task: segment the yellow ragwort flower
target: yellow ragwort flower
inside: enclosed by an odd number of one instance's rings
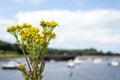
[[[18,67],[18,68],[22,69],[26,69],[25,68],[24,64],[20,64]]]
[[[23,28],[27,28],[32,27],[32,25],[25,23],[24,23],[20,26]]]
[[[43,29],[42,34],[50,34],[50,31],[48,30],[44,30]]]
[[[52,33],[51,34],[51,38],[54,38],[52,39],[56,38],[56,34],[54,32]]]
[[[7,28],[7,32],[13,32],[17,30],[19,28],[16,26],[11,26]]]
[[[50,21],[52,22],[49,22],[50,27],[55,27],[59,25],[54,21]]]
[[[41,22],[40,20],[40,24],[42,27],[46,27],[47,25],[45,21],[43,19]]]

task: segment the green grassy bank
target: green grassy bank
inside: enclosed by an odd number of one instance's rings
[[[5,58],[17,58],[22,57],[24,56],[14,51],[4,51],[0,50],[0,59]]]

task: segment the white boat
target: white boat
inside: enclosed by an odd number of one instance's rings
[[[52,59],[51,58],[50,62],[53,63],[56,61]]]
[[[82,64],[83,62],[83,60],[77,59],[75,59],[74,62],[76,64]]]
[[[74,61],[72,60],[70,60],[67,62],[67,66],[70,67],[70,68],[75,66],[74,63]]]
[[[118,66],[119,64],[119,62],[114,60],[113,59],[110,63],[111,66]]]
[[[93,60],[94,65],[95,64],[97,64],[101,63],[102,59],[101,58],[97,58]]]
[[[74,63],[77,64],[82,64],[83,63],[83,59],[82,61],[81,58],[78,56],[74,59]]]
[[[8,64],[3,64],[2,67],[4,69],[16,69],[17,66],[18,68],[19,64],[17,62],[13,61],[9,61]]]
[[[78,64],[82,64],[83,63],[83,59],[82,61],[79,57],[77,57],[73,60],[69,60],[67,64],[68,67],[73,67]]]

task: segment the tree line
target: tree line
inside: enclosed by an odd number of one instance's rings
[[[72,55],[120,55],[119,53],[114,53],[110,51],[106,52],[100,51],[95,50],[97,49],[91,49],[93,48],[89,49],[80,50],[82,49],[72,50],[60,49],[48,48],[47,53],[48,54],[65,54],[69,55],[67,54]],[[21,48],[20,50],[19,47],[17,44],[13,44],[6,42],[0,40],[0,54],[5,54],[7,52],[14,52],[20,54],[22,54]]]

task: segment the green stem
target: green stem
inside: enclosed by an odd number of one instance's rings
[[[26,54],[25,56],[25,52],[23,48],[21,48],[25,58],[27,62],[27,64],[31,72],[31,68],[28,60]]]
[[[14,31],[15,37],[18,43],[20,48],[21,48],[25,58],[27,62],[27,64],[31,72],[31,70],[30,65],[26,55],[25,56],[25,52],[22,45],[21,45],[19,40],[15,32]]]

